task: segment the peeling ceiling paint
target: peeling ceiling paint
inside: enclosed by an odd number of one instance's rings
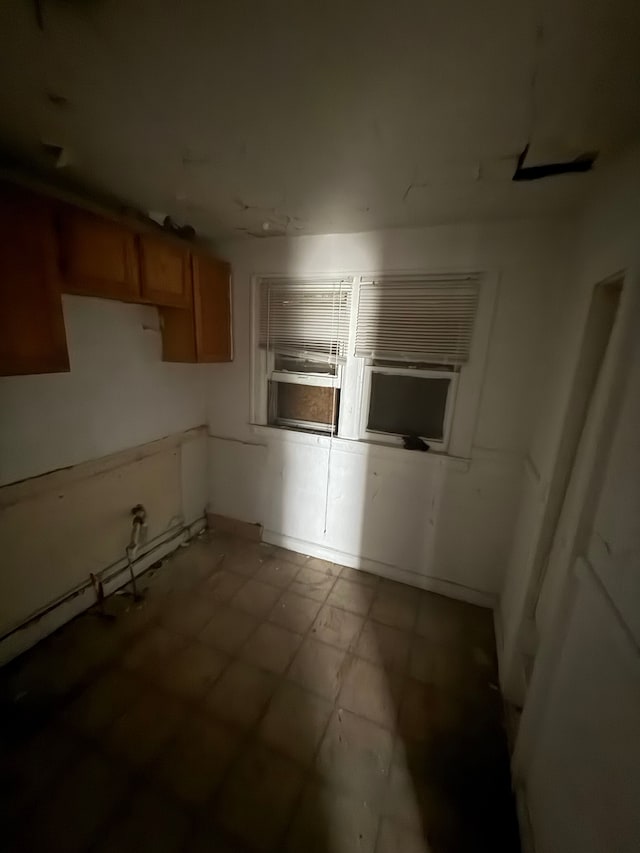
[[[520,186],[511,181],[517,157],[527,143],[542,156],[565,161],[586,150],[600,150],[598,166],[640,137],[640,5],[634,0],[539,0],[534,4],[505,0],[437,2],[424,0],[326,2],[320,5],[285,1],[213,3],[202,0],[83,0],[39,0],[37,16],[25,0],[6,0],[0,6],[0,147],[18,161],[142,210],[164,211],[178,222],[190,222],[205,236],[320,233],[562,213],[579,205],[592,179],[590,175],[565,176]],[[43,148],[43,141],[72,153],[62,169]]]

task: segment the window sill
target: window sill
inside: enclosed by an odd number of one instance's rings
[[[340,451],[357,455],[391,459],[396,461],[413,465],[418,464],[428,466],[444,463],[449,471],[468,472],[471,459],[431,450],[426,452],[408,450],[401,446],[387,443],[327,436],[321,434],[265,425],[254,424],[249,427],[253,434],[269,440],[274,440],[286,443],[327,449],[331,447]]]

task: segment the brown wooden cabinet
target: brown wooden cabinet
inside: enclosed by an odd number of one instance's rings
[[[187,248],[151,234],[142,234],[139,238],[141,296],[143,300],[159,306],[187,307],[189,303],[191,270],[190,265],[190,255]]]
[[[195,318],[196,341],[198,360],[205,362],[226,362],[232,360],[232,340],[230,290],[230,268],[227,263],[210,256],[194,254],[192,258],[193,282],[193,299]]]
[[[232,340],[230,294],[230,269],[227,263],[200,253],[193,253],[192,258],[192,309],[161,309],[163,329],[163,357],[164,361],[189,362],[227,362],[232,360]]]
[[[69,363],[57,270],[55,237],[51,207],[45,200],[9,185],[0,185],[0,376],[69,371]]]
[[[179,240],[136,221],[97,215],[64,202],[52,200],[8,184],[0,184],[0,375],[62,371],[69,369],[60,292],[157,305],[162,314],[163,360],[181,362],[223,362],[232,360],[230,265],[207,254],[203,248]]]
[[[63,292],[129,301],[140,301],[140,280],[137,247],[137,236],[131,229],[119,223],[75,208],[64,207],[58,215],[59,255]]]

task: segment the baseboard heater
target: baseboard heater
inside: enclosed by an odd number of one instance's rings
[[[0,636],[0,665],[3,665],[44,638],[71,619],[96,603],[94,587],[91,579],[88,575],[87,580],[76,586],[63,595],[33,613]],[[206,519],[203,517],[187,525],[183,524],[175,525],[146,544],[139,555],[132,563],[135,577],[139,576],[159,560],[171,553],[206,527]],[[126,585],[130,578],[129,561],[125,557],[100,571],[96,576],[102,584],[105,596],[109,595]]]

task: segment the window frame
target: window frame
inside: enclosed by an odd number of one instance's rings
[[[396,268],[339,267],[328,271],[303,273],[300,278],[351,278],[353,283],[349,339],[346,361],[342,362],[340,413],[337,433],[333,437],[364,447],[369,444],[385,447],[391,452],[402,447],[402,441],[388,434],[378,433],[373,440],[361,437],[360,428],[366,358],[354,356],[357,313],[361,281],[388,274],[462,277],[477,274],[481,283],[469,360],[457,373],[455,407],[452,411],[448,447],[442,454],[463,459],[470,459],[475,439],[490,345],[491,334],[501,283],[499,270],[491,267],[455,266]],[[249,424],[268,435],[270,431],[284,440],[293,442],[315,436],[306,426],[300,428],[268,425],[268,377],[266,351],[260,347],[260,294],[263,281],[276,277],[284,277],[288,274],[279,269],[251,273],[251,310],[249,316],[250,361]],[[329,440],[330,433],[315,433],[316,439]],[[440,451],[431,445],[433,455]]]
[[[336,372],[335,376],[319,373],[310,373],[276,370],[275,365],[275,359],[277,355],[283,355],[283,352],[270,351],[266,353],[267,368],[266,373],[267,425],[276,428],[285,429],[330,435],[334,434],[333,426],[329,424],[276,417],[276,412],[272,410],[272,402],[270,398],[268,385],[270,381],[287,384],[298,384],[313,387],[328,387],[340,391],[342,382],[342,364],[335,363]],[[306,361],[314,361],[305,355]],[[291,356],[291,352],[286,354],[292,357],[303,357],[301,356]],[[325,360],[318,358],[319,362]]]
[[[304,358],[308,361],[315,361],[307,355],[301,356],[294,356],[289,353],[284,353],[277,351],[268,351],[266,358],[267,362],[266,381],[274,381],[308,385],[312,386],[340,388],[342,380],[342,364],[335,363],[336,371],[334,376],[325,373],[301,372],[277,370],[275,366],[275,359],[277,355],[285,355],[295,358]],[[332,363],[321,358],[317,358],[317,362]]]
[[[403,446],[403,435],[399,433],[390,433],[368,429],[373,374],[378,373],[386,375],[425,378],[448,379],[450,383],[448,391],[443,422],[443,436],[442,441],[424,436],[419,437],[429,444],[430,449],[441,452],[446,452],[450,442],[458,383],[459,371],[421,367],[402,367],[373,364],[371,359],[367,359],[364,369],[363,387],[361,396],[359,438],[363,440]]]

